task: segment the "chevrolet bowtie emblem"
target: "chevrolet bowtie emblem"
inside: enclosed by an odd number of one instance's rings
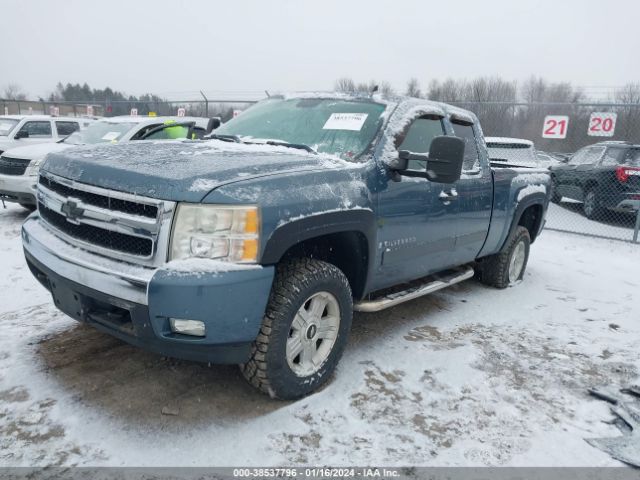
[[[74,201],[69,200],[62,205],[61,208],[62,213],[64,213],[68,222],[75,224],[79,224],[78,218],[82,216],[85,210],[77,206],[79,205]]]

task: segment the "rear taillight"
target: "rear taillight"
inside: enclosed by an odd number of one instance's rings
[[[625,183],[628,180],[630,176],[640,176],[640,167],[634,167],[618,166],[616,169],[616,176],[619,182]]]

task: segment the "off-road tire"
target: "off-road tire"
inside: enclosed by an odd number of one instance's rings
[[[483,283],[498,288],[503,289],[515,283],[523,278],[526,268],[529,256],[531,239],[528,230],[522,226],[517,226],[511,234],[500,252],[491,256],[485,257],[478,262],[476,273],[477,278]],[[516,247],[520,242],[524,242],[525,254],[524,263],[521,271],[516,280],[512,281],[509,278],[509,270],[511,259],[516,249]]]
[[[341,270],[327,262],[309,259],[294,259],[278,266],[266,311],[260,331],[253,345],[250,359],[244,364],[240,365],[241,371],[250,384],[274,398],[290,400],[305,396],[322,386],[330,377],[342,355],[348,339],[353,311],[352,293],[347,279]],[[329,355],[318,371],[306,377],[297,376],[288,364],[286,356],[286,344],[294,317],[306,300],[314,294],[322,291],[329,292],[337,299],[340,309],[340,323],[336,340]]]

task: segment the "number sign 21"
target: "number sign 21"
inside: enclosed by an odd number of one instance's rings
[[[545,117],[542,135],[543,138],[549,138],[562,139],[566,138],[569,124],[569,116],[554,115],[550,115]]]

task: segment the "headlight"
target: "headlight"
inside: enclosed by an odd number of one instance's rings
[[[38,160],[32,160],[28,166],[26,172],[26,174],[30,176],[34,176],[38,175],[40,164],[42,163],[42,159]]]
[[[170,250],[170,260],[193,258],[205,258],[236,262],[249,263],[257,261],[260,227],[259,212],[257,206],[237,206],[203,205],[180,203],[177,208],[173,227]]]

